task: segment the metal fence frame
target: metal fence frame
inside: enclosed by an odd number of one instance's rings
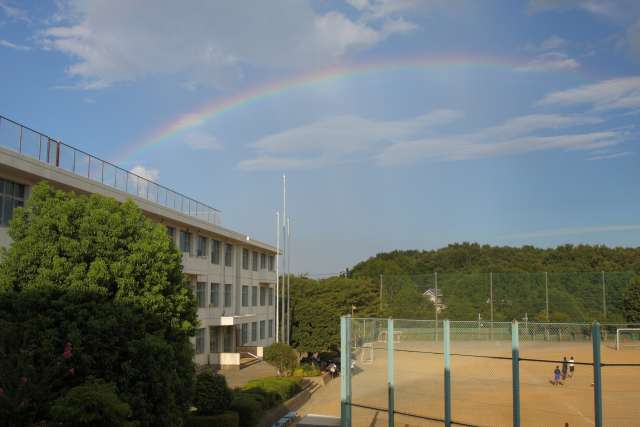
[[[122,168],[48,136],[10,119],[0,115],[0,146],[10,149],[28,157],[116,189],[152,202],[209,223],[219,225],[221,221],[219,210]],[[6,140],[1,133],[3,128],[15,128],[15,140]]]
[[[384,321],[385,319],[358,319],[347,315],[341,317],[340,323],[341,341],[341,427],[348,427],[352,426],[352,407],[379,410],[388,414],[388,427],[394,427],[394,414],[405,415],[423,419],[442,422],[445,426],[458,425],[469,426],[469,424],[454,421],[451,406],[451,398],[452,394],[451,385],[451,324],[466,323],[446,320],[442,321],[442,345],[444,385],[444,419],[438,419],[420,415],[401,412],[395,409],[394,350],[396,346],[394,328],[396,321],[407,322],[403,319],[386,319],[387,324],[387,331],[384,337],[387,354],[387,378],[388,408],[369,407],[365,405],[352,402],[351,384],[352,342],[352,320],[365,320]],[[591,324],[586,323],[578,324],[565,324],[569,327],[586,326],[590,328],[590,339],[593,351],[593,363],[583,362],[579,365],[593,365],[593,390],[595,427],[603,427],[602,371],[602,366],[629,366],[629,364],[604,364],[601,360],[601,336],[604,332],[599,322],[595,321]],[[511,360],[512,366],[512,383],[513,427],[520,427],[521,420],[520,383],[520,362],[557,362],[553,361],[522,358],[519,351],[521,334],[520,323],[515,320],[511,322],[495,322],[500,324],[507,323],[510,329],[511,357],[487,356],[477,356],[498,359]],[[542,322],[541,327],[552,324]],[[640,368],[640,364],[632,365]],[[609,327],[618,325],[605,325]]]

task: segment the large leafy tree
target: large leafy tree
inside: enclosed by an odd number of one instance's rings
[[[72,387],[80,385],[89,376],[115,384],[119,396],[132,408],[132,418],[142,426],[163,425],[181,425],[192,397],[194,368],[189,340],[196,322],[195,302],[184,282],[180,254],[167,237],[164,228],[147,220],[132,202],[121,203],[98,195],[82,196],[55,190],[45,184],[37,184],[26,207],[17,209],[10,227],[13,244],[4,254],[0,266],[0,403],[0,419],[7,419],[11,425],[26,425],[48,419],[51,403]]]
[[[640,277],[634,277],[628,284],[625,290],[624,297],[624,311],[626,320],[631,323],[640,323]]]

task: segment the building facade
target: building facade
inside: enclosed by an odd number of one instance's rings
[[[57,188],[82,194],[96,193],[122,201],[131,198],[149,218],[165,226],[169,237],[183,254],[183,269],[196,300],[199,326],[193,339],[196,363],[200,365],[213,365],[223,368],[238,368],[242,360],[262,357],[262,348],[274,342],[275,332],[275,315],[276,249],[271,245],[257,241],[246,235],[220,226],[220,213],[211,207],[46,136],[0,116],[0,245],[7,246],[11,243],[7,228],[14,208],[23,205],[28,198],[33,185],[44,180]]]

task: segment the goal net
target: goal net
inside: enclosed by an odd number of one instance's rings
[[[618,328],[616,332],[616,349],[619,350],[627,348],[640,348],[640,328]]]

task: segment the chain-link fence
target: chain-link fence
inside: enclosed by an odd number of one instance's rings
[[[436,273],[420,275],[380,275],[379,307],[382,315],[397,318],[404,318],[496,321],[509,321],[513,320],[547,322],[590,322],[597,319],[603,322],[624,322],[623,303],[624,289],[636,273],[631,272],[539,272],[490,273]]]
[[[509,322],[378,319],[353,318],[345,316],[341,323],[343,342],[342,409],[343,425],[364,426],[391,425],[391,421],[403,426],[458,425],[481,426],[510,425],[634,425],[640,417],[640,410],[635,403],[640,397],[640,350],[633,345],[616,350],[616,331],[623,329],[632,329],[631,340],[637,335],[640,325],[587,323]]]

